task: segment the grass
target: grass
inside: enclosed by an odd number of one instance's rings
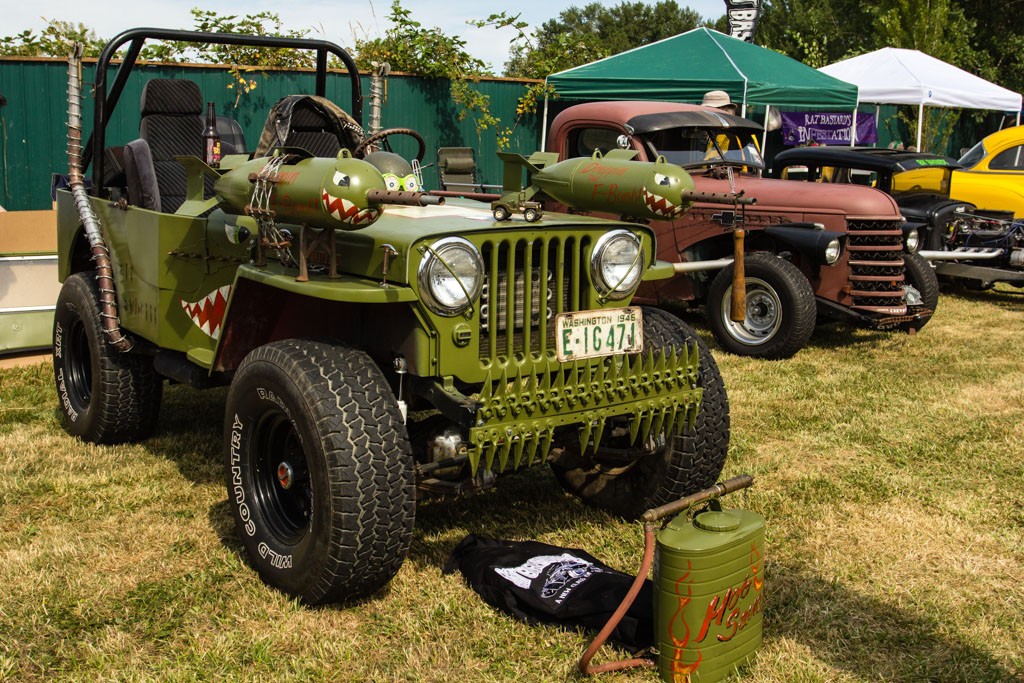
[[[614,566],[634,572],[642,551],[640,527],[591,510],[564,496],[544,467],[502,479],[496,489],[476,497],[421,504],[410,556],[389,588],[370,599],[342,608],[307,609],[264,586],[248,566],[227,509],[220,450],[223,390],[200,393],[176,386],[168,389],[157,436],[141,444],[103,448],[69,439],[58,425],[50,367],[44,364],[0,372],[0,681],[144,681],[562,681],[573,679],[574,663],[589,640],[583,633],[523,625],[490,609],[456,577],[439,572],[451,548],[468,532],[584,548]],[[741,679],[754,682],[897,681],[1024,681],[1024,377],[1018,352],[1024,325],[1024,296],[1014,290],[944,296],[934,320],[916,337],[834,327],[817,330],[809,347],[788,361],[768,363],[715,353],[730,393],[733,433],[726,476],[750,471],[758,482],[741,502],[767,518],[768,552],[764,646]],[[604,681],[655,681],[656,673],[636,670],[601,676]],[[606,648],[597,661],[622,655]]]

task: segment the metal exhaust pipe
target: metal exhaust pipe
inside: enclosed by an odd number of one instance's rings
[[[1004,254],[1004,250],[996,248],[982,249],[974,250],[961,248],[953,251],[937,250],[925,250],[917,252],[921,257],[929,261],[981,260],[990,260],[998,258]]]

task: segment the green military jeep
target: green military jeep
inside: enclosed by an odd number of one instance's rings
[[[229,385],[224,418],[224,458],[229,502],[248,556],[264,581],[309,604],[343,601],[378,590],[398,571],[410,545],[417,497],[484,489],[500,474],[546,460],[565,489],[594,505],[628,517],[713,483],[724,465],[729,433],[727,396],[714,360],[688,327],[662,311],[628,306],[641,281],[671,276],[672,269],[656,260],[653,232],[644,225],[564,215],[496,222],[486,205],[389,190],[379,170],[347,150],[364,150],[360,80],[352,59],[340,47],[323,41],[135,29],[109,42],[96,64],[94,132],[82,151],[77,56],[69,65],[69,190],[57,191],[61,291],[54,322],[54,378],[65,428],[91,443],[143,440],[155,430],[165,379],[199,388]],[[225,153],[219,164],[204,156],[202,98],[188,80],[150,81],[142,95],[139,138],[120,148],[105,146],[105,132],[143,43],[148,38],[317,51],[316,95],[276,108],[255,154],[230,146],[232,122],[218,121]],[[329,53],[346,64],[352,95],[351,111],[324,124],[333,105],[324,98]],[[106,73],[114,52],[128,45],[109,90]],[[82,174],[91,165],[91,186]]]

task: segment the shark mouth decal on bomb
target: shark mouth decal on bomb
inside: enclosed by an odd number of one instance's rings
[[[227,302],[232,285],[225,285],[213,291],[198,301],[188,302],[181,298],[180,302],[184,310],[196,326],[213,339],[219,339],[227,306]]]
[[[644,187],[642,191],[645,204],[652,213],[669,218],[675,218],[682,214],[684,210],[684,206],[674,204],[664,197],[650,192]]]
[[[325,188],[322,192],[322,201],[324,209],[337,221],[352,225],[369,225],[376,221],[381,215],[380,209],[374,208],[368,208],[362,209],[346,199],[330,195]]]
[[[364,225],[370,225],[380,217],[382,211],[378,208],[360,208],[352,202],[343,198],[331,195],[326,188],[321,188],[322,203],[326,212],[339,222],[357,226]],[[335,171],[332,178],[333,184],[341,189],[350,187],[351,180],[349,176],[339,171]]]

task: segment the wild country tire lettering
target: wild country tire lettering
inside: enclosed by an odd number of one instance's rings
[[[265,542],[260,542],[258,546],[258,551],[261,557],[265,559],[269,556],[271,566],[278,569],[291,569],[293,565],[292,554],[285,555],[277,553],[269,548]]]
[[[79,415],[72,405],[69,397],[62,367],[57,368],[56,380],[61,402],[66,414],[72,422],[76,422]],[[54,343],[54,353],[55,359],[61,359],[62,355],[62,327],[58,321],[55,326]]]
[[[251,517],[251,513],[245,499],[245,492],[242,482],[242,477],[240,464],[240,447],[242,435],[243,424],[236,412],[234,416],[231,437],[230,454],[231,460],[232,488],[235,498],[235,504],[239,512],[239,516],[243,523],[243,527],[248,536],[254,536],[256,529]]]
[[[230,446],[232,485],[236,506],[246,534],[252,538],[257,530],[245,497],[245,490],[243,486],[240,462],[240,448],[244,424],[236,412],[233,418]],[[277,569],[291,569],[293,565],[293,557],[290,553],[286,555],[272,551],[265,542],[261,541],[257,549],[261,557],[265,559],[269,557],[271,566]],[[272,392],[259,388],[257,390],[261,398],[269,398],[283,407],[283,403]]]

